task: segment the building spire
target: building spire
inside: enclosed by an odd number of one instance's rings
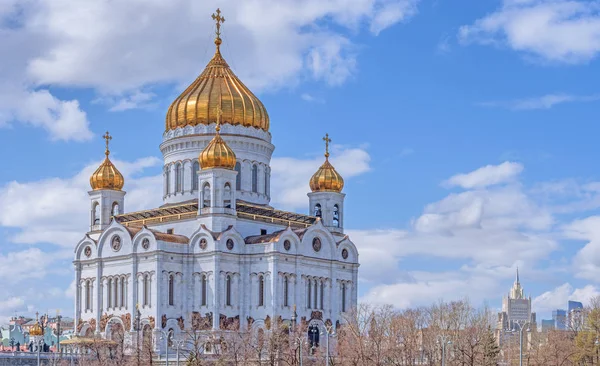
[[[220,31],[221,24],[225,22],[225,17],[221,16],[221,12],[219,8],[218,8],[215,13],[212,14],[212,19],[215,21],[216,25],[216,37],[214,42],[216,46],[216,52],[220,54],[220,46],[222,42],[221,38],[220,37],[221,32]]]
[[[520,284],[519,274],[519,270],[517,265],[516,272],[516,283],[519,284]]]

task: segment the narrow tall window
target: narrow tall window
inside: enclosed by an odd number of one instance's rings
[[[338,204],[334,205],[333,216],[333,226],[338,227],[340,227],[339,207],[338,205],[337,205]]]
[[[321,206],[320,204],[316,204],[314,208],[314,216],[319,218],[322,217],[322,211]]]
[[[318,309],[318,289],[318,283],[316,279],[314,282],[314,297],[313,302],[314,300],[314,304],[313,308]]]
[[[259,288],[258,295],[259,297],[258,302],[258,306],[264,306],[264,276],[260,275],[262,276],[259,276],[259,284],[258,282]]]
[[[211,207],[211,198],[210,185],[207,183],[205,183],[203,187],[203,207],[206,208]]]
[[[241,165],[238,161],[235,166],[235,171],[237,172],[236,179],[236,190],[241,190]]]
[[[113,282],[113,308],[116,308],[118,305],[118,278],[115,278]]]
[[[143,306],[148,306],[149,304],[149,287],[148,275],[144,275],[143,278]]]
[[[269,176],[268,169],[265,169],[264,176],[264,194],[268,196],[269,196]]]
[[[226,304],[227,306],[231,306],[231,276],[229,275],[227,275],[226,280]]]
[[[182,192],[182,178],[181,180],[182,174],[182,168],[180,163],[177,163],[175,167],[175,186],[176,192]]]
[[[201,288],[201,304],[202,306],[206,306],[207,304],[207,279],[206,275],[202,275]]]
[[[174,276],[172,275],[169,276],[168,289],[168,302],[170,306],[174,305]]]
[[[252,168],[252,192],[258,192],[258,167],[257,165],[253,165]]]
[[[90,298],[91,296],[90,282],[88,279],[85,283],[85,309],[86,311],[90,310],[91,300]]]
[[[310,310],[312,304],[311,300],[312,294],[312,280],[309,279],[308,282],[307,300],[307,306]]]
[[[346,310],[346,285],[344,282],[342,285],[342,312],[345,312]]]
[[[284,305],[285,307],[289,306],[288,299],[289,283],[288,278],[286,275],[284,278],[283,287]]]
[[[323,306],[324,300],[323,300],[325,293],[325,286],[322,281],[321,284],[321,295],[320,293],[321,310],[325,309],[324,308]]]
[[[223,200],[223,204],[225,208],[231,208],[231,197],[232,195],[231,191],[231,187],[229,183],[226,183],[224,187]]]
[[[112,306],[112,279],[108,279],[107,284],[107,309],[111,308]]]
[[[93,204],[92,215],[92,225],[96,225],[100,224],[100,207],[98,202],[94,202]]]
[[[193,163],[192,170],[192,176],[191,178],[192,182],[191,187],[192,185],[192,190],[197,191],[198,189],[198,177],[199,167],[199,163],[200,162],[196,161]]]
[[[121,278],[120,283],[120,307],[124,307],[125,305],[125,279],[123,278]]]
[[[166,183],[165,187],[166,191],[166,195],[169,195],[171,190],[170,175],[170,167],[168,166],[166,167],[165,168],[165,179]]]

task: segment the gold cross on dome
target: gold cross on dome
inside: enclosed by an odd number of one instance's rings
[[[109,151],[109,141],[112,140],[112,136],[110,136],[108,130],[103,137],[105,139],[106,147],[106,151],[107,155]]]
[[[326,147],[325,157],[329,157],[329,144],[332,140],[330,139],[328,134],[327,133],[323,139],[325,141]]]
[[[220,37],[220,30],[221,24],[225,22],[225,18],[221,16],[221,12],[219,8],[218,8],[215,13],[212,14],[212,19],[215,20],[216,24],[216,33],[217,37]]]

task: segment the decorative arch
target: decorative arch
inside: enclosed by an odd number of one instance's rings
[[[114,201],[111,206],[111,217],[114,216],[118,215],[121,213],[121,209],[119,203],[116,201]]]
[[[241,166],[240,162],[236,162],[235,167],[235,171],[237,172],[236,179],[236,190],[241,190]]]
[[[191,183],[192,191],[197,191],[199,182],[198,181],[198,173],[200,169],[199,163],[198,160],[194,160],[193,164],[192,165],[192,174],[191,178],[192,182]]]
[[[252,163],[251,178],[251,191],[257,193],[258,191],[258,166],[255,162],[253,165]]]
[[[91,220],[91,225],[99,225],[100,223],[100,205],[98,201],[93,201],[92,203],[92,207],[91,211],[92,215]]]
[[[205,182],[202,187],[202,208],[207,208],[211,207],[211,190],[209,182]]]

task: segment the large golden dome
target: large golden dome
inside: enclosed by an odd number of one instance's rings
[[[40,324],[38,315],[36,312],[36,322],[29,330],[29,335],[32,336],[42,336],[43,334],[43,329]]]
[[[232,171],[235,167],[236,161],[236,157],[234,152],[221,137],[219,132],[220,130],[220,124],[219,117],[217,116],[216,134],[199,156],[199,162],[202,169],[219,168],[231,169]],[[220,110],[218,110],[216,115],[220,114]]]
[[[110,160],[109,157],[110,152],[108,147],[109,141],[113,138],[107,133],[103,136],[106,141],[105,159],[102,163],[92,175],[90,178],[90,184],[93,190],[98,190],[107,189],[120,191],[124,185],[124,176],[121,174]]]
[[[324,139],[326,143],[325,161],[317,171],[311,178],[309,183],[310,187],[313,192],[328,191],[341,192],[344,186],[344,180],[331,164],[328,159],[329,156],[328,147],[330,140],[327,133]]]
[[[215,40],[216,50],[215,54],[199,77],[172,103],[168,110],[166,118],[166,132],[180,127],[193,126],[200,124],[208,125],[216,122],[216,111],[219,106],[222,111],[221,122],[225,124],[251,126],[265,131],[269,131],[269,117],[263,104],[240,80],[230,69],[220,52],[220,46],[222,42],[220,36],[220,26],[224,19],[220,14],[220,10],[217,10],[217,15],[213,14],[217,27],[217,36]]]

